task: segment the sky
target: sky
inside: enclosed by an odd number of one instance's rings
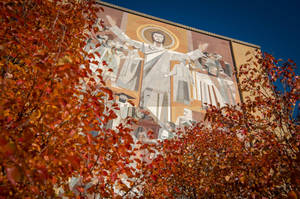
[[[233,0],[222,1],[218,0],[154,0],[148,1],[144,0],[140,1],[132,0],[103,0],[105,2],[150,15],[202,30],[247,42],[261,46],[262,50],[271,54],[277,58],[281,58],[285,60],[289,58],[300,64],[300,0],[253,0],[249,1]]]
[[[300,65],[300,1],[298,0],[244,0],[228,0],[224,1],[218,0],[147,0],[102,0],[105,2],[120,6],[129,9],[188,26],[213,33],[254,44],[259,45],[263,51],[272,54],[275,58],[284,60],[291,59]],[[300,67],[297,67],[297,74],[300,75]]]

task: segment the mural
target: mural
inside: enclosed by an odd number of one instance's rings
[[[102,71],[103,79],[107,84],[109,88],[113,90],[120,108],[117,113],[118,118],[111,122],[109,128],[115,128],[119,124],[125,121],[128,116],[133,117],[137,119],[135,134],[136,139],[148,140],[144,137],[152,137],[147,132],[153,132],[152,138],[165,139],[172,137],[172,132],[177,128],[184,128],[202,119],[209,104],[222,107],[227,104],[234,105],[240,101],[236,80],[233,74],[233,63],[229,41],[220,39],[200,33],[184,29],[157,21],[107,7],[104,7],[104,12],[99,13],[99,20],[94,24],[99,28],[87,42],[86,50],[93,53],[98,64],[91,64],[90,68],[95,75]],[[100,26],[100,22],[105,25]]]

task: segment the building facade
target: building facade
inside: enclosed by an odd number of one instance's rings
[[[114,128],[120,123],[124,122],[128,116],[135,118],[138,122],[136,126],[135,135],[137,139],[141,137],[149,137],[146,132],[153,131],[152,138],[164,139],[172,136],[171,132],[177,128],[183,128],[203,119],[206,110],[209,105],[220,106],[235,105],[241,102],[242,96],[239,90],[239,81],[234,72],[239,65],[245,62],[245,53],[260,47],[255,45],[188,27],[139,13],[103,2],[98,2],[105,10],[98,13],[98,20],[94,25],[99,29],[92,33],[91,37],[87,42],[86,50],[94,55],[95,64],[91,64],[91,70],[96,74],[101,73],[106,84],[114,93],[116,102],[120,108],[117,112],[118,118],[110,122],[107,128]]]

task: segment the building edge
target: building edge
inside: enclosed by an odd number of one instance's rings
[[[122,11],[126,12],[153,20],[165,23],[181,28],[192,31],[204,34],[210,36],[225,40],[229,41],[230,42],[235,42],[244,45],[254,48],[260,49],[261,48],[259,45],[253,44],[235,39],[228,37],[220,35],[206,31],[198,29],[184,25],[167,20],[156,17],[146,14],[132,10],[125,8],[112,4],[98,0],[95,1],[98,3],[98,4],[113,8]]]

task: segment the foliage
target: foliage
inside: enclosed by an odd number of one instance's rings
[[[259,53],[240,68],[241,91],[250,94],[240,106],[212,107],[207,111],[205,122],[199,123],[190,128],[178,130],[175,138],[156,145],[134,143],[130,128],[133,121],[129,119],[127,123],[118,126],[116,130],[108,129],[106,124],[117,116],[113,111],[118,109],[111,92],[105,85],[99,68],[97,77],[89,68],[90,63],[97,64],[94,60],[95,54],[87,52],[84,48],[88,39],[96,40],[94,32],[98,32],[97,12],[103,11],[95,2],[86,0],[5,0],[0,2],[1,21],[0,38],[0,84],[1,88],[0,141],[0,198],[56,198],[65,196],[70,197],[132,198],[136,197],[157,198],[278,198],[286,197],[296,198],[299,191],[299,127],[289,116],[299,97],[299,79],[293,72],[295,65],[291,62],[281,64],[268,54],[263,55]],[[284,83],[285,92],[277,92],[272,86],[278,79]],[[150,162],[137,154],[157,153],[156,158]]]
[[[65,195],[72,197],[76,192],[78,196],[87,196],[87,192],[99,193],[104,197],[113,197],[116,193],[116,186],[121,194],[129,189],[119,177],[125,173],[130,177],[134,176],[133,170],[130,166],[133,160],[129,159],[133,153],[132,145],[133,141],[125,124],[115,131],[105,128],[107,122],[116,117],[113,110],[117,108],[110,90],[105,87],[100,70],[98,77],[94,77],[89,67],[89,61],[94,55],[88,54],[83,49],[92,32],[98,30],[94,24],[97,17],[96,13],[101,9],[95,2],[84,0],[13,0],[5,0],[0,2],[1,23],[0,36],[0,57],[1,75],[0,79],[1,93],[1,110],[0,121],[1,125],[0,146],[0,198],[53,198]],[[75,177],[76,186],[71,186],[68,182],[71,177]],[[92,137],[91,131],[98,132]],[[101,80],[96,83],[96,79]]]
[[[241,92],[248,95],[240,106],[230,106],[219,108],[211,106],[207,112],[205,121],[183,131],[173,140],[166,141],[158,147],[161,152],[149,167],[144,194],[151,199],[157,194],[163,198],[287,198],[296,198],[300,183],[299,126],[289,117],[296,102],[299,98],[299,79],[293,72],[296,66],[292,61],[281,64],[270,55],[257,52],[256,57],[250,57],[246,64],[241,66],[238,74],[241,80]],[[275,91],[274,83],[279,77],[288,89],[281,93]]]

